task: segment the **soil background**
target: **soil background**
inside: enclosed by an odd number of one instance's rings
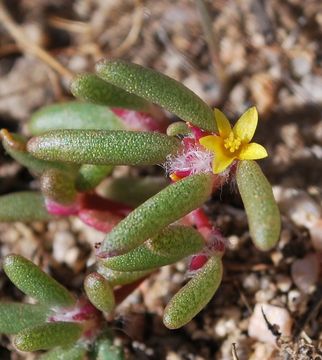
[[[260,116],[256,140],[267,148],[270,156],[259,163],[271,182],[282,213],[283,227],[280,242],[274,250],[263,254],[252,245],[243,206],[236,190],[230,186],[224,187],[206,205],[207,212],[228,239],[228,249],[224,258],[224,280],[215,297],[201,313],[185,327],[176,331],[169,331],[162,324],[162,311],[168,301],[187,279],[186,262],[163,268],[147,280],[120,306],[114,326],[119,336],[117,341],[124,343],[128,359],[204,360],[213,359],[265,360],[270,359],[322,359],[322,290],[321,273],[322,227],[322,3],[318,0],[230,0],[204,1],[208,11],[202,15],[197,8],[201,1],[135,0],[8,0],[2,2],[27,42],[23,43],[8,32],[8,24],[0,23],[0,127],[28,134],[25,123],[33,112],[44,105],[72,99],[69,89],[69,74],[93,70],[95,62],[102,58],[123,58],[158,70],[184,83],[212,106],[220,107],[231,119],[235,119],[252,104],[257,106]],[[22,223],[0,224],[1,257],[12,252],[23,255],[40,265],[71,290],[80,293],[83,279],[88,267],[94,263],[93,246],[103,236],[72,218],[28,225]],[[12,160],[0,149],[0,194],[37,188],[38,184],[28,172]],[[6,337],[1,336],[0,359],[35,359],[36,355],[17,353]],[[0,276],[1,299],[23,299],[1,271]],[[41,56],[32,51],[32,43],[42,48],[63,66],[57,71]],[[161,168],[133,169],[121,167],[118,174],[162,174]],[[273,305],[265,311],[270,324],[263,322],[263,315],[253,310],[259,304]],[[281,330],[285,330],[280,337],[273,324],[276,319],[272,313],[277,307]],[[236,343],[236,353],[232,354],[232,343]]]

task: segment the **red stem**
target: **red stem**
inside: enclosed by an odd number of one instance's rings
[[[128,215],[133,209],[126,205],[100,196],[95,193],[86,193],[82,194],[79,201],[81,209],[91,210],[104,211],[109,211],[119,216],[124,217]]]

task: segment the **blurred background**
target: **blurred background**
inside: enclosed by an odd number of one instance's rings
[[[322,337],[322,289],[321,285],[322,217],[322,2],[318,0],[177,0],[0,0],[0,127],[27,133],[25,123],[33,112],[44,105],[72,99],[68,85],[74,73],[93,71],[95,62],[102,58],[120,58],[156,69],[182,82],[212,106],[220,107],[233,121],[251,105],[255,105],[261,117],[256,137],[269,151],[270,157],[260,163],[274,187],[274,191],[283,215],[283,230],[279,247],[269,254],[260,254],[250,243],[245,215],[238,197],[225,189],[208,204],[208,211],[230,241],[230,249],[226,256],[226,272],[223,286],[209,306],[181,331],[171,332],[163,328],[160,317],[164,305],[186,278],[184,264],[165,268],[142,286],[131,301],[125,304],[118,326],[127,334],[124,341],[132,359],[199,359],[232,359],[231,350],[232,343],[237,343],[239,359],[308,359],[306,350],[317,354]],[[92,256],[91,249],[99,235],[72,219],[28,226],[21,224],[0,224],[1,257],[10,252],[17,252],[49,268],[56,277],[71,288],[79,292],[84,274]],[[286,310],[285,327],[291,337],[276,348],[271,340],[264,339],[250,328],[252,319],[256,322],[255,305],[265,302]],[[0,194],[38,187],[29,173],[0,151]],[[34,355],[19,355],[12,351],[6,338],[2,338],[0,359],[32,359]],[[2,296],[16,299],[20,296],[1,274],[0,287]],[[300,273],[294,272],[294,263],[300,266]]]

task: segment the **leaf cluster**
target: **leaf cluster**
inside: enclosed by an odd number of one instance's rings
[[[40,179],[40,192],[14,193],[0,197],[0,221],[48,221],[55,215],[65,216],[74,215],[89,225],[107,234],[97,252],[97,271],[86,276],[84,287],[87,298],[100,314],[95,336],[93,353],[100,359],[112,343],[109,337],[104,337],[102,314],[111,313],[115,306],[118,287],[125,286],[125,290],[118,293],[120,298],[125,297],[131,286],[159,268],[193,255],[204,256],[207,260],[169,302],[164,312],[164,325],[173,330],[186,324],[210,301],[220,284],[223,273],[222,258],[223,252],[212,249],[201,228],[200,221],[191,221],[195,210],[200,208],[223,179],[210,172],[194,173],[168,186],[167,180],[156,178],[112,178],[114,167],[121,165],[135,166],[158,165],[183,152],[182,137],[191,137],[191,129],[214,134],[217,130],[212,109],[195,94],[178,82],[162,74],[135,64],[116,60],[100,62],[96,67],[96,74],[81,74],[74,79],[71,88],[73,94],[82,101],[51,105],[36,112],[28,124],[31,140],[3,129],[0,133],[5,151]],[[49,321],[64,309],[69,313],[80,305],[68,291],[29,261],[17,255],[12,255],[4,259],[4,270],[13,283],[26,294],[37,301],[37,305],[8,303],[0,304],[0,331],[7,334],[15,334],[14,343],[17,348],[24,351],[56,348],[43,358],[54,359],[61,355],[63,359],[79,359],[89,349],[84,345],[89,321]],[[229,175],[235,177],[246,210],[253,242],[260,250],[269,250],[277,243],[280,231],[280,215],[270,185],[258,165],[252,161],[239,161]],[[165,120],[159,108],[164,108],[182,120],[169,126],[165,134],[162,130]],[[104,186],[104,196],[96,194],[96,187],[108,176],[110,181]],[[203,225],[214,236],[212,225],[206,221]]]

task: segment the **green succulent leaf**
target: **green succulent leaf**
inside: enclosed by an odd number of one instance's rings
[[[97,165],[85,164],[81,166],[79,171],[78,176],[76,180],[76,187],[78,191],[85,192],[93,189],[100,184],[101,181],[111,174],[114,168],[112,165]]]
[[[166,132],[168,136],[187,135],[191,133],[191,131],[185,122],[179,121],[178,121],[169,125],[166,131]]]
[[[147,240],[175,221],[179,219],[204,203],[210,195],[212,190],[213,176],[208,173],[204,173],[187,177],[167,187],[135,209],[124,219],[107,235],[102,244],[100,250],[102,254],[106,253],[109,255],[120,255],[140,245]]]
[[[169,181],[163,177],[159,177],[145,176],[144,178],[132,177],[111,178],[105,186],[102,191],[107,198],[126,204],[131,206],[136,207],[160,191],[168,185]]]
[[[40,268],[30,261],[21,256],[12,254],[7,256],[4,258],[3,267],[6,274],[15,285],[18,288],[26,294],[43,304],[48,306],[60,306],[67,307],[75,304],[75,299],[68,291],[68,290],[51,277],[42,271]]]
[[[112,288],[108,281],[100,274],[96,272],[90,274],[85,278],[84,285],[85,291],[91,303],[98,309],[103,312],[109,313],[113,310],[115,306],[115,302],[114,293]]]
[[[106,339],[101,339],[96,342],[95,347],[95,359],[98,360],[123,360],[125,359],[123,350],[119,347],[114,345],[113,344],[112,340],[108,339],[104,338]]]
[[[54,168],[64,171],[71,171],[70,165],[69,167],[65,164],[59,162],[39,160],[32,156],[26,149],[27,139],[20,135],[14,133],[10,133],[5,129],[0,130],[0,136],[4,148],[7,153],[20,164],[24,166],[33,173],[37,174],[41,174],[46,170]]]
[[[54,201],[58,203],[67,205],[72,204],[75,200],[77,193],[75,186],[75,178],[73,174],[69,174],[55,169],[50,169],[43,173],[40,179],[40,185],[41,191],[45,197]]]
[[[163,321],[166,327],[170,329],[176,329],[185,325],[202,310],[211,299],[220,285],[222,278],[222,271],[223,273],[221,257],[213,256],[207,262],[184,287],[179,290],[170,301],[166,307],[164,312]]]
[[[238,188],[242,198],[248,219],[251,237],[256,247],[264,251],[269,250],[275,246],[279,239],[281,227],[281,221],[279,209],[274,198],[271,186],[257,163],[253,161],[240,161],[237,167],[237,171],[236,175]]]
[[[27,148],[30,153],[36,157],[42,159],[63,161],[81,164],[114,165],[151,165],[163,163],[168,155],[178,151],[180,144],[179,140],[165,135],[154,132],[136,132],[126,131],[70,130],[56,130],[31,139],[27,144]]]
[[[103,60],[96,65],[96,72],[100,78],[131,93],[142,97],[147,100],[153,103],[161,106],[184,120],[189,122],[203,129],[211,131],[217,130],[212,111],[210,107],[204,102],[193,92],[180,83],[173,79],[156,71],[144,67],[136,64],[129,63],[119,60]]]
[[[107,107],[98,105],[78,102],[73,101],[60,104],[55,104],[44,107],[34,113],[28,125],[28,129],[32,135],[39,135],[51,130],[68,129],[84,129],[107,130],[118,130],[125,129],[123,122],[109,109]]]
[[[14,345],[21,351],[28,351],[30,352],[40,350],[48,350],[58,346],[64,347],[72,344],[78,340],[82,334],[83,329],[80,324],[64,322],[56,322],[54,323],[48,323],[23,330],[16,335],[14,339]]]
[[[0,222],[16,222],[49,221],[52,217],[47,211],[45,205],[43,196],[39,193],[30,191],[25,192],[19,192],[13,193],[6,195],[0,196]]]
[[[174,263],[183,258],[201,251],[204,245],[204,240],[200,233],[191,227],[181,226],[170,226],[161,232],[155,237],[129,252],[123,255],[105,259],[102,262],[105,266],[114,270],[123,271],[133,271],[151,269]]]
[[[129,109],[135,110],[148,111],[150,107],[150,103],[142,98],[124,90],[119,87],[115,86],[110,83],[106,82],[93,74],[85,73],[76,76],[71,85],[71,91],[75,97],[97,104]]]
[[[130,284],[148,275],[156,269],[141,271],[133,271],[127,272],[115,271],[110,269],[106,267],[100,262],[99,261],[97,270],[99,274],[100,274],[107,280],[112,287],[119,285],[125,285]]]
[[[98,76],[104,80],[129,92],[142,97],[151,102],[159,105],[186,121],[188,121],[201,128],[210,131],[217,131],[216,126],[211,108],[193,92],[177,81],[169,77],[151,69],[145,68],[139,65],[118,60],[107,61],[103,60],[97,64],[96,69]]]
[[[77,344],[69,347],[58,347],[44,354],[39,357],[39,360],[83,360],[85,359],[86,351],[86,346],[81,344]]]
[[[25,328],[30,327],[44,323],[50,312],[49,308],[39,305],[27,304],[10,302],[6,303],[2,302],[0,305],[0,333],[9,334],[16,334]]]

